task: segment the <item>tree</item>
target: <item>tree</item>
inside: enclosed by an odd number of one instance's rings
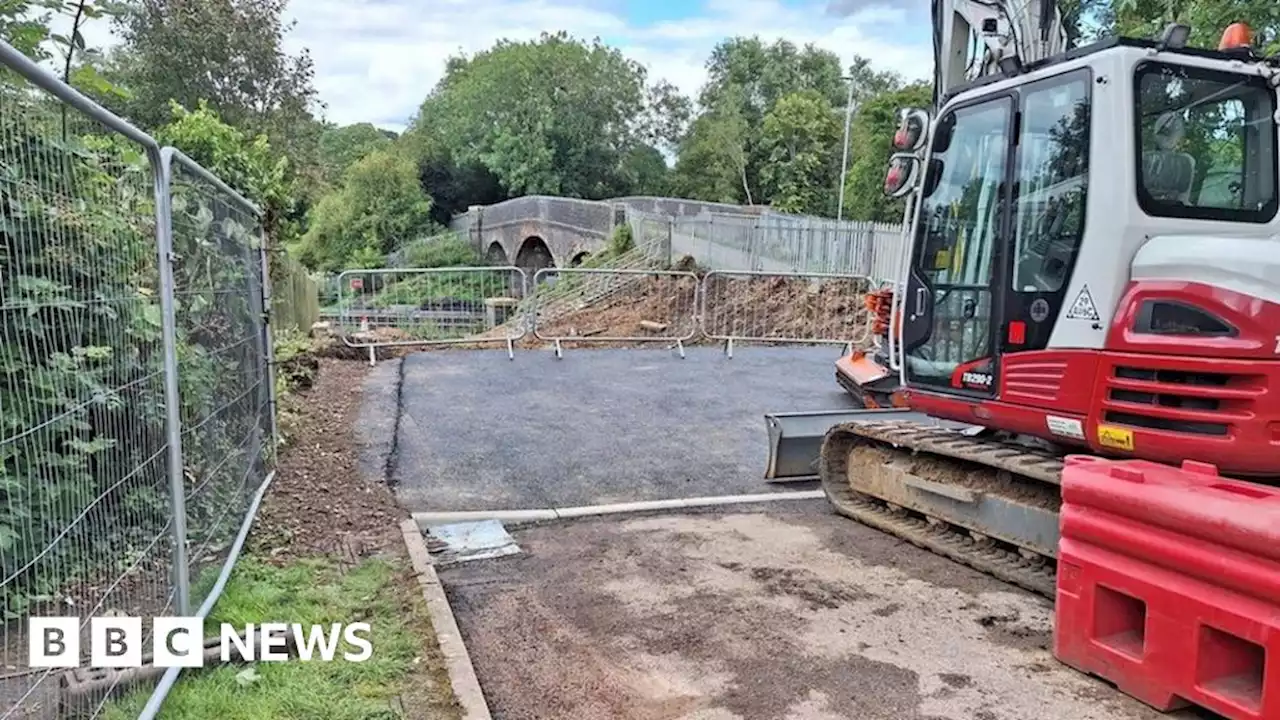
[[[325,126],[319,140],[319,157],[324,180],[331,184],[338,184],[347,168],[375,150],[386,147],[398,137],[395,133],[377,128],[368,122],[344,126]]]
[[[721,42],[713,50],[707,64],[708,81],[701,91],[699,101],[704,109],[716,106],[724,94],[736,86],[741,92],[739,99],[748,122],[757,128],[763,117],[784,95],[803,90],[815,90],[833,105],[843,105],[847,89],[843,80],[841,63],[837,55],[810,44],[801,49],[789,41],[781,40],[767,46],[757,37],[746,38],[736,37]]]
[[[26,0],[0,0],[0,38],[28,57],[37,60],[49,58],[49,53],[42,45],[49,37],[49,13],[36,14],[39,3]]]
[[[418,158],[420,185],[429,192],[432,199],[432,221],[447,226],[453,215],[464,211],[472,204],[485,205],[503,201],[508,196],[497,176],[478,160],[471,160],[461,163],[455,162],[448,143],[449,139],[411,130],[402,137],[401,146],[410,148],[410,152]]]
[[[203,101],[225,122],[253,134],[264,133],[300,165],[309,165],[320,130],[310,115],[316,100],[311,59],[306,49],[293,57],[283,50],[284,34],[293,26],[280,20],[288,0],[132,0],[115,25],[122,42],[121,54],[112,64],[133,97],[117,105],[124,114],[145,128],[157,127],[167,121],[170,100],[191,109]]]
[[[348,169],[340,189],[322,196],[309,215],[309,227],[298,248],[300,260],[311,267],[331,271],[340,270],[349,265],[367,266],[376,258],[384,259],[388,253],[429,232],[431,203],[419,184],[417,164],[404,153],[389,147],[374,151],[356,162]]]
[[[754,204],[749,176],[750,128],[742,110],[741,88],[734,88],[727,91],[714,107],[697,118],[681,146],[676,168],[676,185],[686,196],[707,201]]]
[[[1280,5],[1271,0],[1070,0],[1063,7],[1064,17],[1069,33],[1081,42],[1115,34],[1133,37],[1156,37],[1168,23],[1177,21],[1192,27],[1190,43],[1193,47],[1216,48],[1226,26],[1236,22],[1244,22],[1266,39],[1261,45],[1267,53],[1280,52]]]
[[[670,189],[670,171],[662,154],[657,148],[645,144],[633,148],[627,152],[622,161],[621,172],[624,181],[633,195],[666,196]]]
[[[893,155],[892,138],[898,126],[900,109],[910,107],[928,108],[932,100],[932,86],[927,83],[914,83],[903,88],[871,97],[861,105],[850,130],[851,155],[849,168],[844,186],[845,218],[879,222],[902,222],[902,203],[883,197],[883,186],[889,159]]]
[[[660,84],[649,89],[644,68],[597,41],[587,45],[563,33],[543,34],[538,40],[526,42],[503,41],[472,57],[454,57],[447,64],[445,76],[423,104],[412,129],[433,152],[446,151],[450,166],[457,168],[483,168],[497,179],[506,195],[550,194],[599,199],[629,191],[622,169],[623,158],[636,146],[669,139],[670,128],[679,126],[681,104],[670,86]]]
[[[838,56],[810,45],[800,48],[785,40],[766,45],[757,37],[736,37],[722,42],[714,49],[707,63],[708,79],[699,96],[701,115],[692,125],[683,143],[677,169],[677,187],[687,188],[698,199],[737,202],[773,202],[763,185],[763,174],[771,152],[762,142],[764,118],[782,98],[793,93],[808,90],[825,100],[829,107],[845,107],[847,90]],[[722,179],[733,171],[742,190],[727,197]],[[693,152],[698,160],[686,162],[684,152]],[[825,185],[834,194],[835,176]]]
[[[900,89],[904,83],[902,76],[898,73],[891,71],[878,71],[872,68],[869,59],[856,54],[848,70],[848,76],[853,87],[853,99],[856,106],[874,97]]]
[[[641,116],[640,131],[640,138],[643,143],[661,149],[675,149],[687,127],[692,115],[692,103],[689,98],[681,94],[675,86],[664,80],[655,84],[648,89],[648,99]]]
[[[829,102],[816,91],[806,90],[784,96],[764,118],[761,147],[767,154],[767,163],[762,169],[761,181],[773,207],[780,211],[802,214],[830,214],[833,182],[838,171],[840,157],[838,151],[842,128]]]

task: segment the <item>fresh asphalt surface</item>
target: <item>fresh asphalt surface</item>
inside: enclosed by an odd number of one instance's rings
[[[732,359],[715,347],[686,348],[686,359],[667,349],[570,349],[558,361],[550,351],[518,351],[513,362],[501,351],[423,352],[404,357],[396,454],[390,475],[400,501],[410,511],[524,509],[765,492],[784,489],[764,483],[768,443],[764,413],[852,408],[852,401],[834,380],[834,364],[842,348],[820,347],[738,347]]]

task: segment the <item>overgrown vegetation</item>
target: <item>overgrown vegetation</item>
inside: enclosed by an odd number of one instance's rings
[[[0,79],[0,249],[0,303],[3,440],[0,444],[0,564],[5,568],[0,607],[6,621],[46,607],[93,607],[102,593],[129,592],[134,611],[159,610],[166,598],[138,593],[169,583],[170,509],[159,270],[156,255],[153,169],[144,149],[100,127],[6,72]],[[250,209],[227,199],[196,175],[176,167],[171,184],[179,411],[184,430],[182,476],[188,479],[186,517],[193,572],[217,559],[238,528],[249,485],[265,477],[271,429],[262,329],[258,220]],[[225,122],[202,101],[188,109],[167,103],[150,108],[165,124],[149,127],[160,141],[177,145],[266,210],[266,241],[275,253],[295,230],[295,190],[288,160],[265,139]],[[136,97],[113,82],[108,61],[85,46],[82,24],[139,8],[111,3],[39,1],[0,4],[0,33],[39,60],[51,57],[46,40],[62,53],[68,79],[109,102]],[[52,12],[73,17],[70,35],[49,32]]]
[[[412,242],[403,247],[397,265],[408,268],[433,268],[470,266],[474,267],[484,265],[483,258],[466,240],[454,234],[450,233]]]

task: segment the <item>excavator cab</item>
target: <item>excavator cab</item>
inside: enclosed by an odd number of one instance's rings
[[[1263,320],[1280,311],[1280,221],[1277,217],[1277,98],[1280,64],[1238,46],[1209,51],[1181,47],[1167,36],[1158,42],[1116,38],[949,89],[935,118],[920,110],[904,110],[885,184],[886,195],[908,199],[898,283],[888,310],[897,331],[881,333],[877,349],[837,363],[837,378],[857,398],[862,378],[874,378],[876,394],[947,420],[977,424],[1066,446],[1114,453],[1141,438],[1150,459],[1184,458],[1188,441],[1204,460],[1240,472],[1269,471],[1280,448],[1280,434],[1244,422],[1247,411],[1280,421],[1280,411],[1261,388],[1280,387],[1278,326]],[[1245,363],[1270,361],[1240,374],[1222,373],[1210,357]],[[1213,388],[1212,383],[1259,388],[1256,402]],[[1124,442],[1105,442],[1118,426]]]
[[[1172,24],[1158,40],[1119,38],[1069,50],[1053,2],[1017,4],[1000,0],[934,0],[936,110],[905,110],[884,186],[888,196],[904,198],[904,232],[887,303],[881,289],[874,316],[880,343],[849,372],[851,391],[864,391],[853,371],[874,380],[876,392],[904,400],[890,408],[769,414],[771,480],[816,474],[836,512],[1018,585],[1053,598],[1062,500],[1059,487],[1066,455],[1144,459],[1272,484],[1280,473],[1280,58],[1259,55],[1240,26],[1227,31],[1219,49],[1187,48],[1188,28]]]

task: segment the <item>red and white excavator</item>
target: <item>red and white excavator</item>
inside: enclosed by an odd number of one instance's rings
[[[935,108],[904,111],[885,192],[908,199],[899,280],[868,299],[882,336],[878,350],[841,359],[836,376],[868,409],[844,412],[769,414],[771,479],[817,474],[838,512],[1029,589],[1052,596],[1058,531],[1059,479],[1066,452],[1177,463],[1189,459],[1214,464],[1225,474],[1254,479],[1280,477],[1280,112],[1280,58],[1262,56],[1244,25],[1226,27],[1219,49],[1188,48],[1189,27],[1171,24],[1159,39],[1115,39],[1070,49],[1055,2],[934,0]]]

